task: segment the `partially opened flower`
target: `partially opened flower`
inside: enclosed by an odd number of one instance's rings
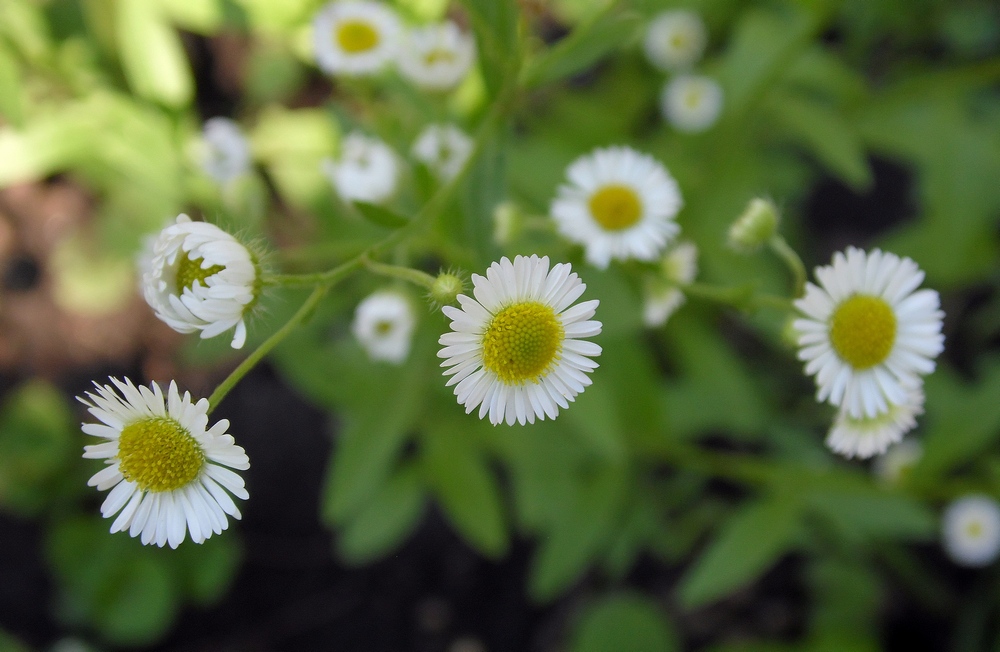
[[[649,61],[658,68],[665,71],[686,70],[700,59],[705,48],[707,39],[706,29],[699,15],[691,11],[678,9],[665,11],[657,15],[650,23],[644,41],[644,50]]]
[[[205,122],[202,136],[204,147],[201,163],[206,174],[221,184],[225,184],[245,174],[250,168],[251,158],[250,145],[238,124],[230,119],[215,116]]]
[[[187,215],[180,214],[174,223],[162,229],[152,242],[152,250],[140,258],[144,298],[159,318],[180,333],[201,332],[201,338],[213,337],[234,328],[232,348],[242,348],[246,338],[245,316],[255,303],[260,290],[258,265],[247,248],[232,236],[216,226],[205,222],[192,222]]]
[[[399,53],[398,65],[402,74],[418,86],[431,90],[439,91],[450,90],[456,86],[464,79],[470,68],[475,55],[475,43],[471,35],[464,33],[452,21],[446,21],[440,24],[412,28],[406,32]]]
[[[873,418],[890,411],[892,405],[907,405],[910,401],[908,389],[921,386],[921,376],[935,370],[934,358],[943,350],[942,320],[938,292],[926,289],[917,291],[925,275],[912,260],[876,249],[869,253],[850,246],[845,253],[836,252],[831,265],[817,268],[815,272],[819,286],[808,283],[805,296],[794,303],[805,316],[792,324],[798,332],[799,358],[806,363],[805,372],[816,377],[817,399],[838,406],[852,419]]]
[[[549,269],[549,258],[516,256],[513,263],[505,257],[490,266],[485,277],[473,273],[474,299],[464,295],[457,296],[461,309],[446,305],[441,309],[451,321],[451,331],[440,336],[442,364],[460,404],[465,405],[467,414],[479,407],[479,418],[489,417],[492,424],[533,423],[535,419],[555,418],[591,381],[588,374],[599,365],[590,359],[601,354],[601,347],[584,339],[599,335],[602,323],[591,320],[599,303],[596,299],[573,305],[586,288],[568,264],[558,264]]]
[[[695,244],[688,242],[681,242],[670,248],[660,264],[660,275],[648,280],[644,291],[643,322],[648,327],[654,328],[664,325],[671,315],[685,303],[686,297],[682,288],[693,282],[697,274],[697,259],[698,251]]]
[[[942,523],[944,549],[955,563],[970,567],[984,567],[995,561],[1000,551],[1000,507],[994,499],[984,495],[970,495],[959,499],[950,504],[944,513]]]
[[[396,291],[386,290],[374,293],[365,298],[357,307],[352,325],[352,332],[372,359],[385,361],[395,364],[402,364],[409,355],[413,331],[416,325],[416,318],[410,301]]]
[[[412,154],[414,158],[423,163],[441,178],[445,180],[451,180],[462,170],[473,150],[473,141],[467,134],[453,124],[433,124],[425,127],[418,136],[412,147]]]
[[[323,168],[340,197],[347,201],[363,201],[373,203],[383,203],[395,194],[400,173],[399,164],[396,154],[387,144],[377,138],[365,136],[357,132],[353,132],[342,141],[340,157],[337,161],[323,160]]]
[[[668,82],[661,95],[661,110],[666,120],[676,129],[683,132],[703,132],[714,125],[721,113],[723,104],[723,92],[721,86],[711,78],[697,75],[679,75]]]
[[[82,424],[83,433],[106,440],[101,443],[85,446],[83,458],[104,460],[106,466],[87,482],[101,491],[110,490],[100,510],[106,519],[118,514],[111,527],[111,532],[126,531],[146,544],[176,548],[188,534],[196,544],[228,528],[228,516],[239,519],[242,515],[229,494],[244,500],[248,498],[243,479],[230,469],[249,469],[248,456],[227,432],[229,421],[222,419],[208,429],[208,400],[193,402],[189,393],[180,394],[173,381],[165,395],[154,381],[149,388],[112,378],[113,386],[95,384],[96,392],[78,398],[101,423]]]
[[[324,71],[332,75],[361,76],[376,74],[394,59],[400,45],[401,27],[394,11],[382,3],[369,0],[340,0],[326,5],[313,20],[315,54],[318,66]]]
[[[918,387],[909,389],[903,402],[889,404],[887,411],[874,416],[853,417],[844,409],[840,410],[826,439],[827,446],[832,450],[849,458],[856,457],[867,458],[877,454],[885,453],[890,445],[901,441],[905,433],[914,428],[916,424],[916,417],[923,413],[924,395],[922,390]]]
[[[651,157],[627,147],[612,147],[598,150],[575,160],[566,171],[570,183],[561,185],[550,209],[561,235],[584,246],[587,261],[599,268],[606,268],[612,259],[654,261],[680,230],[674,219],[682,204],[679,188],[664,166]]]

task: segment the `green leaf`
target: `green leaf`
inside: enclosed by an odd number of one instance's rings
[[[381,206],[367,202],[360,201],[356,201],[352,203],[366,219],[375,224],[386,228],[393,229],[399,228],[409,223],[409,219],[390,210]]]
[[[21,80],[21,74],[17,61],[0,41],[0,115],[8,122],[16,127],[22,127],[24,120],[23,94]]]
[[[621,12],[613,11],[615,5],[610,5],[608,10],[597,13],[592,19],[577,26],[570,35],[564,38],[531,62],[522,75],[522,83],[529,88],[551,83],[583,71],[629,40],[640,25],[641,18],[636,12]]]
[[[425,495],[421,479],[415,468],[411,467],[399,471],[384,484],[377,493],[339,532],[338,547],[341,555],[348,563],[356,564],[368,563],[390,552],[397,547],[419,522],[423,511]]]
[[[222,26],[224,13],[221,0],[156,0],[164,16],[184,28],[204,34],[210,35]]]
[[[518,46],[518,6],[516,0],[462,0],[474,29],[480,63],[487,89],[492,97],[497,95],[520,54],[517,50]]]
[[[460,428],[445,421],[427,427],[423,437],[422,462],[428,484],[439,500],[447,517],[463,537],[482,554],[494,559],[502,557],[507,552],[508,542],[507,526],[501,493],[494,476],[482,454]]]
[[[571,652],[669,652],[680,649],[673,628],[658,604],[637,594],[621,594],[607,597],[589,607],[583,616],[572,637]]]
[[[210,605],[218,601],[230,587],[237,574],[243,558],[243,552],[239,537],[234,533],[226,533],[209,538],[201,545],[188,545],[186,542],[171,554],[172,560],[176,562],[184,581],[183,589],[186,596],[196,603],[202,605]]]
[[[798,527],[801,505],[790,497],[776,496],[756,500],[743,506],[723,525],[715,538],[683,579],[680,590],[680,601],[688,608],[695,608],[719,599],[750,582],[776,562],[791,546]]]
[[[905,539],[928,540],[936,534],[939,519],[926,507],[905,495],[890,493],[878,487],[859,482],[851,486],[825,486],[821,481],[806,491],[805,498],[808,508],[827,519],[856,545],[865,539]]]
[[[112,567],[103,589],[105,595],[94,615],[94,623],[104,637],[120,645],[140,645],[152,643],[165,634],[177,614],[177,589],[168,566],[153,558],[138,555],[123,559]]]
[[[171,107],[179,108],[188,105],[193,97],[194,85],[191,70],[178,35],[160,13],[156,4],[147,0],[119,0],[116,27],[123,70],[133,90],[139,95]]]

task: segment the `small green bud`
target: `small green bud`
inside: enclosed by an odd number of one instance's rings
[[[493,240],[500,246],[506,246],[518,237],[523,227],[524,217],[520,209],[513,202],[505,201],[496,206],[493,213]]]
[[[450,272],[441,272],[435,279],[429,291],[429,298],[435,305],[440,306],[453,304],[456,300],[458,295],[464,291],[464,282],[456,273]]]
[[[750,254],[757,251],[770,240],[777,230],[779,219],[777,207],[769,200],[754,197],[742,214],[734,221],[729,230],[728,237],[728,245],[738,253]]]

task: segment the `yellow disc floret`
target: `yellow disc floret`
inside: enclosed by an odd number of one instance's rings
[[[214,265],[207,268],[202,268],[203,258],[190,258],[187,252],[182,252],[178,260],[176,276],[176,284],[177,292],[181,294],[184,290],[193,288],[195,282],[200,282],[202,285],[207,287],[206,279],[225,269],[225,266],[219,265]]]
[[[340,24],[336,30],[336,39],[342,50],[348,53],[355,54],[371,50],[379,44],[380,37],[378,31],[368,22],[357,20],[348,20]]]
[[[535,381],[546,373],[559,356],[564,335],[564,329],[553,309],[548,305],[537,302],[524,302],[511,305],[496,313],[483,334],[483,364],[485,369],[493,373],[504,383],[510,385],[522,384],[527,381]]]
[[[861,370],[867,369],[879,364],[887,358],[895,341],[897,326],[895,314],[890,306],[881,298],[864,295],[855,295],[839,305],[831,316],[830,342],[838,355],[856,369]]]
[[[625,229],[632,226],[639,221],[642,211],[641,201],[635,190],[627,186],[614,184],[602,187],[590,197],[589,202],[590,211],[595,220],[606,230],[613,231]]]
[[[191,434],[176,421],[169,418],[155,417],[134,422],[123,428],[120,436],[117,456],[120,471],[126,480],[136,483],[140,489],[156,492],[172,491],[186,486],[197,477],[205,461],[204,451]]]

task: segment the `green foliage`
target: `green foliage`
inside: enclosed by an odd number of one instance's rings
[[[629,650],[633,652],[670,652],[679,648],[670,623],[664,617],[658,605],[638,595],[623,594],[609,596],[598,603],[590,606],[579,623],[570,649],[574,652],[612,652],[618,650]]]

